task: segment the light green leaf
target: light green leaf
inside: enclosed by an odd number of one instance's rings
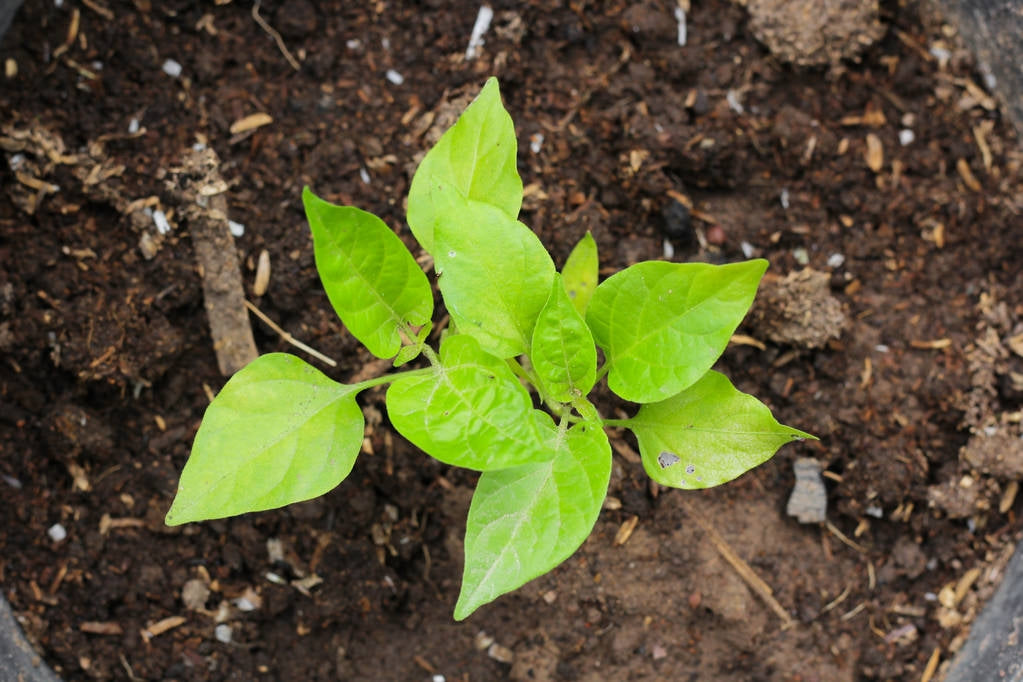
[[[433,300],[429,280],[399,238],[376,216],[356,208],[331,204],[317,197],[306,187],[303,191],[303,201],[314,240],[314,253],[318,272],[331,304],[349,331],[377,357],[390,359],[398,353],[403,341],[401,330],[408,327],[418,327],[429,323],[433,310]]]
[[[497,79],[490,77],[477,97],[466,109],[458,120],[426,155],[414,175],[409,192],[407,220],[413,233],[424,249],[436,257],[434,234],[438,221],[458,210],[468,201],[484,203],[494,207],[514,220],[518,215],[522,200],[522,183],[516,168],[517,143],[512,119],[502,105]]]
[[[400,378],[392,383],[386,394],[386,404],[391,423],[398,432],[415,445],[442,462],[475,470],[502,469],[551,457],[544,451],[532,417],[533,409],[531,398],[505,361],[483,351],[471,336],[460,334],[445,338],[440,354],[441,365],[428,374]]]
[[[719,266],[699,263],[682,264],[656,261],[641,262],[617,273],[598,286],[587,312],[587,320],[596,341],[605,352],[610,368],[608,383],[611,390],[626,400],[643,403],[662,400],[678,393],[703,376],[719,357],[752,303],[759,282],[768,264],[764,259]]]
[[[463,620],[479,607],[551,570],[574,553],[592,531],[607,492],[611,466],[611,452],[607,437],[599,425],[579,423],[566,432],[558,430],[544,414],[538,418],[544,425],[549,447],[555,454],[551,460],[498,471],[484,472],[480,477],[468,514],[465,541],[465,562],[462,586],[454,614],[456,620]]]
[[[193,444],[192,451],[180,478],[178,492],[165,519],[168,526],[275,508],[316,497],[334,488],[350,473],[363,440],[364,420],[352,387],[336,383],[297,357],[280,352],[261,356],[234,375],[208,407]]]
[[[679,488],[704,488],[716,486],[733,479],[769,459],[782,445],[796,440],[817,438],[799,430],[779,424],[766,406],[752,396],[738,391],[723,374],[710,370],[706,375],[683,392],[664,401],[643,405],[627,425],[637,436],[643,463],[649,476],[663,485]]]
[[[560,276],[555,275],[548,301],[540,313],[533,334],[530,360],[547,394],[556,401],[566,402],[587,396],[596,381],[596,351],[592,336],[585,322],[574,306],[562,284]]]
[[[596,242],[588,231],[572,250],[562,270],[562,276],[565,288],[576,309],[581,315],[585,315],[590,301],[598,282],[599,261]]]
[[[486,351],[504,359],[528,352],[537,315],[546,303],[555,271],[553,262],[537,236],[527,227],[491,205],[478,202],[467,202],[453,215],[442,217],[436,232],[435,268],[440,275],[439,286],[448,310],[461,333],[472,335]]]
[[[402,366],[418,356],[422,351],[427,339],[433,328],[432,320],[420,328],[412,342],[401,347],[393,362],[393,366],[397,368]]]

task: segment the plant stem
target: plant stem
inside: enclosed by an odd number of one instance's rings
[[[602,422],[605,427],[620,428],[630,428],[631,419],[603,419]]]
[[[602,379],[606,376],[609,371],[610,367],[609,368],[610,362],[605,362],[605,364],[598,369],[596,376],[595,383],[599,382]]]

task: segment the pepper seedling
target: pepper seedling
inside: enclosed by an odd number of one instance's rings
[[[280,507],[327,493],[351,472],[363,441],[364,417],[355,397],[372,386],[387,385],[385,404],[391,425],[414,445],[444,463],[481,472],[468,512],[463,580],[453,617],[463,620],[479,607],[553,569],[577,550],[592,530],[607,492],[613,457],[605,427],[627,428],[635,434],[646,473],[661,485],[689,489],[709,488],[733,479],[770,458],[782,444],[814,436],[778,423],[766,406],[711,369],[751,305],[768,262],[760,259],[717,266],[699,263],[641,262],[598,282],[598,248],[589,233],[575,246],[560,274],[536,234],[518,219],[524,189],[516,167],[516,137],[493,77],[422,161],[410,185],[407,218],[413,235],[432,259],[450,322],[436,351],[429,343],[434,307],[430,281],[397,235],[378,217],[354,207],[332,205],[305,189],[302,198],[313,237],[316,266],[330,302],[347,329],[376,357],[392,359],[396,369],[423,355],[423,365],[348,385],[332,380],[301,359],[285,353],[265,354],[234,375],[208,406],[165,523],[175,525]],[[612,393],[640,407],[627,419],[605,419],[587,395],[605,378]]]

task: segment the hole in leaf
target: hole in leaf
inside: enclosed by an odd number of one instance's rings
[[[666,451],[662,451],[657,458],[658,463],[661,468],[665,469],[676,464],[680,461],[680,457],[672,452]]]

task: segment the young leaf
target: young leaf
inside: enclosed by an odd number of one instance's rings
[[[409,193],[407,218],[414,235],[424,249],[435,256],[434,231],[439,220],[454,213],[468,201],[485,203],[494,207],[513,219],[519,214],[522,198],[522,183],[516,168],[517,143],[512,119],[502,105],[497,79],[492,77],[486,83],[477,97],[466,109],[458,120],[426,155],[414,174]]]
[[[564,282],[564,286],[573,304],[580,315],[585,315],[588,306],[598,282],[598,275],[599,263],[596,242],[588,231],[572,250],[562,270],[562,278]]]
[[[439,286],[449,312],[460,332],[472,335],[486,351],[504,359],[528,352],[537,315],[546,303],[555,271],[553,262],[537,236],[526,226],[489,204],[470,201],[461,206],[456,215],[445,216],[438,225],[435,234],[437,250],[434,254],[435,268],[440,275]]]
[[[350,473],[362,443],[365,420],[355,398],[355,388],[336,383],[299,358],[281,352],[261,356],[234,375],[208,407],[193,444],[191,453],[180,478],[178,491],[165,520],[169,526],[275,508],[316,497],[334,488]]]
[[[592,530],[607,492],[611,466],[611,452],[607,437],[600,425],[579,423],[566,432],[556,429],[545,414],[537,413],[548,437],[549,447],[555,454],[552,460],[482,474],[471,502],[465,536],[465,562],[462,586],[454,614],[456,620],[463,620],[479,607],[551,570],[575,552]]]
[[[678,393],[695,382],[707,372],[724,350],[731,336],[751,305],[759,282],[768,264],[764,259],[719,266],[699,263],[640,262],[613,275],[598,286],[587,312],[587,320],[596,341],[604,351],[610,366],[608,382],[610,389],[626,400],[643,403],[662,400]]]
[[[399,433],[418,447],[442,462],[480,471],[512,467],[550,457],[550,453],[544,451],[532,417],[533,409],[531,398],[505,361],[483,351],[471,336],[460,334],[446,337],[441,348],[441,364],[432,374],[403,377],[393,382],[386,393],[386,406],[392,424]]]
[[[568,402],[588,395],[596,380],[596,351],[591,333],[570,299],[559,276],[555,275],[548,300],[537,319],[533,334],[530,358],[534,368],[546,392],[552,399],[562,402]]]
[[[375,355],[381,358],[395,357],[402,345],[402,328],[416,327],[429,324],[433,309],[433,300],[429,280],[399,238],[376,216],[356,208],[331,204],[319,198],[307,186],[303,191],[303,202],[313,235],[316,266],[331,304],[349,331]]]
[[[716,486],[731,480],[769,459],[782,445],[797,440],[816,437],[796,429],[779,424],[766,406],[752,396],[738,391],[723,374],[709,370],[705,376],[681,393],[661,402],[643,405],[627,426],[637,435],[644,467],[651,478],[664,485],[679,488],[704,488]]]

